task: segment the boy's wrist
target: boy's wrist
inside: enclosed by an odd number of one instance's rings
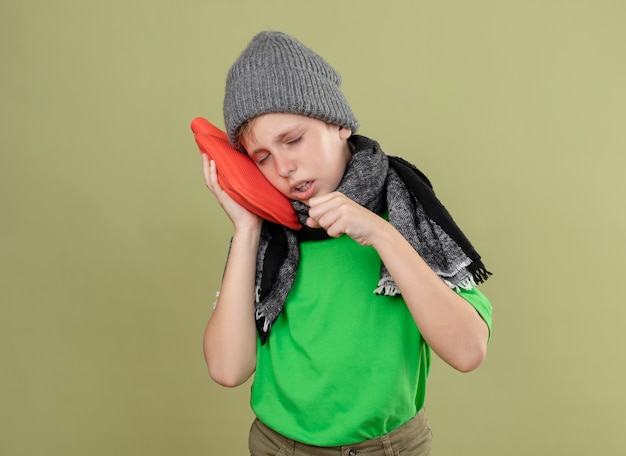
[[[234,231],[233,238],[246,238],[259,239],[260,235],[262,223],[258,223],[257,225],[253,225],[235,226]]]
[[[401,234],[387,221],[382,221],[380,229],[378,229],[372,239],[372,246],[380,253],[386,249],[393,249],[397,242],[403,242],[405,241]]]

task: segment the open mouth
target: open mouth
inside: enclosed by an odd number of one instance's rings
[[[311,198],[315,192],[316,187],[314,179],[313,180],[305,181],[299,183],[292,188],[292,198],[302,201],[305,201]]]
[[[295,188],[296,191],[299,192],[305,192],[311,187],[312,183],[311,181],[308,181],[301,183],[297,186]]]

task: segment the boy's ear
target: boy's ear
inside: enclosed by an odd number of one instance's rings
[[[350,128],[342,127],[340,125],[339,132],[340,137],[342,140],[346,140],[352,135],[352,131]]]

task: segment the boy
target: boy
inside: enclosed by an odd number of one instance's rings
[[[216,382],[226,386],[239,386],[255,373],[251,404],[257,417],[250,431],[250,451],[253,456],[284,454],[327,455],[421,455],[430,454],[431,431],[422,411],[431,350],[461,372],[476,369],[485,357],[491,322],[491,305],[475,286],[489,276],[480,258],[433,193],[427,178],[404,160],[386,156],[375,141],[355,134],[359,125],[339,87],[341,78],[323,58],[289,35],[268,30],[255,36],[228,72],[224,105],[226,130],[232,145],[250,156],[270,183],[290,199],[304,229],[297,231],[263,221],[233,201],[218,185],[216,166],[203,155],[205,181],[233,223],[234,232],[217,305],[206,328],[204,347],[209,373]]]

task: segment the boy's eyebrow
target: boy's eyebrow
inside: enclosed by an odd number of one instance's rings
[[[283,141],[289,136],[293,133],[292,130],[288,130],[290,131],[286,131],[275,136],[274,141],[275,142],[281,142]]]

